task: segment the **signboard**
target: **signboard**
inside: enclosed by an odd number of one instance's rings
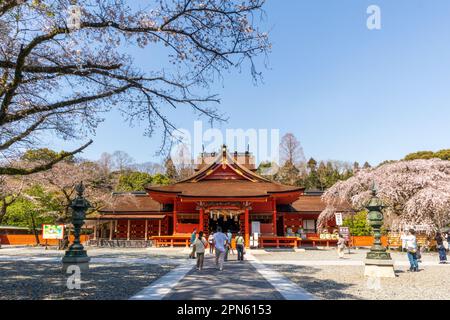
[[[336,240],[338,239],[338,235],[337,234],[323,233],[319,235],[319,238],[322,240]]]
[[[336,224],[337,226],[341,226],[343,223],[343,218],[342,213],[335,213]]]
[[[258,248],[259,246],[259,234],[257,233],[253,233],[253,234],[250,238],[250,247],[254,248]]]
[[[340,227],[339,230],[339,232],[347,242],[348,241],[350,240],[350,229],[347,227]]]
[[[64,236],[64,225],[48,225],[46,224],[42,226],[43,234],[43,239],[55,239],[62,240]]]
[[[429,230],[429,225],[404,225],[403,227],[403,231],[407,231],[408,230],[413,229],[417,232],[425,232]]]
[[[253,234],[257,233],[258,234],[262,233],[261,232],[261,223],[258,221],[252,221],[251,228]]]

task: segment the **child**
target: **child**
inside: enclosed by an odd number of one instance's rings
[[[422,253],[425,252],[425,246],[421,246],[420,244],[417,244],[417,250],[416,254],[417,262],[422,263],[421,257],[422,259]]]

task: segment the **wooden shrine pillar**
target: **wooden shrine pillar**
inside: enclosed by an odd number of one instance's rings
[[[198,227],[199,232],[201,231],[205,231],[203,230],[204,228],[204,209],[202,208],[200,208],[199,215],[199,229]]]
[[[161,219],[159,220],[158,229],[158,236],[161,236]]]
[[[127,220],[127,240],[130,240],[130,220]]]
[[[277,214],[276,203],[276,199],[273,199],[273,215],[272,219],[273,227],[273,235],[276,236],[277,236]]]
[[[111,241],[113,237],[113,220],[110,221],[110,225],[109,240]]]
[[[148,220],[145,220],[145,241],[149,240],[148,239]]]
[[[177,200],[175,200],[173,210],[173,235],[177,234]]]
[[[244,236],[245,243],[245,247],[248,248],[250,247],[250,235],[249,218],[249,209],[247,208],[245,208],[244,219],[244,228],[245,238]]]

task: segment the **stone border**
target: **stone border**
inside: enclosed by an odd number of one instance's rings
[[[283,265],[306,266],[365,266],[364,261],[356,260],[286,260],[282,261],[270,260],[260,262],[266,265]],[[439,264],[438,260],[437,262],[431,261],[425,261],[423,262],[419,262],[420,267],[421,266],[446,267],[450,267],[450,263],[446,264]],[[409,268],[409,261],[394,261],[394,266],[398,267],[402,266],[406,267],[407,265]]]
[[[303,289],[283,275],[276,271],[272,269],[265,266],[264,263],[258,260],[251,254],[246,254],[247,259],[264,278],[287,300],[318,300],[315,296]]]
[[[186,276],[193,268],[195,264],[191,260],[187,263],[176,268],[152,283],[147,287],[142,290],[135,295],[128,300],[161,300],[170,293],[172,288]]]

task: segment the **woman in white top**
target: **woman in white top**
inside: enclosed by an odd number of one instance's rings
[[[418,251],[417,240],[415,234],[415,230],[411,229],[408,231],[408,235],[405,238],[406,244],[407,254],[410,264],[410,269],[408,269],[412,272],[418,272],[419,268],[417,256],[417,249]]]
[[[208,244],[204,236],[203,235],[203,231],[200,231],[198,237],[194,243],[195,251],[197,255],[197,270],[201,271],[203,268],[203,264],[204,260],[205,250]]]
[[[214,232],[211,232],[211,233],[208,238],[208,241],[210,250],[210,254],[213,254],[214,252]]]
[[[406,232],[402,232],[400,239],[401,239],[402,245],[402,251],[403,253],[406,249],[406,239],[407,235]]]
[[[337,249],[338,255],[340,259],[343,259],[344,257],[344,251],[346,247],[345,240],[345,239],[342,234],[339,234],[338,236]]]

